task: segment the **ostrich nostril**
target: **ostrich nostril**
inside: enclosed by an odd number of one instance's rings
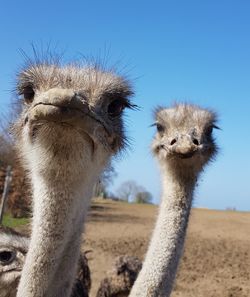
[[[27,123],[29,119],[28,116],[26,116],[24,122],[24,124],[28,124]]]
[[[199,145],[199,141],[195,138],[193,140],[193,145],[194,143],[197,147]]]
[[[176,137],[175,139],[173,139],[170,143],[170,145],[174,145],[177,141]]]

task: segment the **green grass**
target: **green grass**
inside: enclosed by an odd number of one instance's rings
[[[13,228],[23,225],[27,224],[29,221],[29,219],[27,218],[14,218],[9,215],[10,214],[5,214],[3,218],[3,224],[4,226]]]

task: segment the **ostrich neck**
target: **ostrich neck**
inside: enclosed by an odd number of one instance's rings
[[[75,277],[80,250],[81,236],[84,222],[94,183],[100,171],[94,168],[83,167],[79,160],[71,161],[64,161],[63,166],[60,166],[61,160],[50,160],[42,160],[45,164],[41,166],[43,169],[36,167],[32,169],[31,175],[33,187],[33,211],[32,232],[30,245],[18,289],[17,297],[66,297],[70,296]]]
[[[174,173],[164,167],[163,172],[163,192],[158,217],[149,248],[146,255],[142,270],[139,275],[131,292],[130,297],[167,297],[170,295],[175,277],[178,265],[182,252],[188,223],[196,177],[185,176]]]

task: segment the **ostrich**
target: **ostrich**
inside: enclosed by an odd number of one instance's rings
[[[5,228],[0,226],[0,287],[1,297],[16,297],[17,288],[23,266],[24,261],[26,253],[28,249],[29,240],[28,237],[22,235],[9,228]]]
[[[9,228],[0,226],[0,287],[1,297],[15,297],[17,292],[17,288],[26,255],[28,250],[29,242],[29,238]],[[71,297],[88,297],[91,285],[90,271],[88,266],[88,262],[87,258],[85,254],[81,254],[78,264],[77,274],[75,279]]]
[[[108,272],[108,277],[104,278],[99,287],[96,297],[124,297],[128,296],[131,289],[137,277],[140,270],[141,270],[142,264],[140,260],[136,257],[132,256],[126,256],[121,256],[116,259],[114,267],[111,271]]]
[[[132,297],[168,297],[171,293],[178,265],[182,252],[194,193],[194,189],[200,174],[208,162],[213,159],[217,152],[217,148],[212,135],[213,128],[217,128],[216,123],[216,116],[214,112],[192,105],[180,104],[170,108],[159,108],[156,112],[156,122],[157,132],[152,144],[152,149],[154,154],[158,160],[162,174],[163,191],[159,213],[151,241],[145,259],[143,266],[129,296]]]
[[[129,99],[132,94],[130,83],[122,77],[94,66],[62,65],[38,61],[30,64],[18,76],[17,90],[24,101],[21,115],[14,125],[14,133],[16,137],[18,151],[31,180],[33,195],[33,212],[32,229],[30,243],[17,292],[17,297],[68,297],[71,293],[80,252],[80,241],[87,210],[94,185],[103,170],[113,156],[120,151],[126,145],[122,116],[124,108],[134,108]]]

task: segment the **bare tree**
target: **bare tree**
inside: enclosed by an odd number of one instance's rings
[[[4,191],[4,187],[6,176],[6,167],[10,166],[13,168],[12,173],[12,181],[9,187],[9,196],[7,204],[7,211],[15,217],[21,217],[29,215],[30,211],[30,207],[29,198],[30,197],[29,190],[28,182],[21,165],[16,157],[16,154],[12,137],[10,133],[11,127],[13,122],[20,113],[21,100],[17,101],[11,103],[11,107],[8,113],[0,113],[0,196]]]
[[[11,180],[12,179],[11,174],[11,166],[8,166],[6,172],[6,174],[4,188],[3,192],[2,197],[0,208],[0,224],[2,224],[3,217],[4,211],[8,196]]]
[[[4,166],[5,167],[9,165],[15,165],[15,151],[12,137],[10,133],[11,128],[12,124],[20,113],[21,104],[21,100],[12,100],[10,107],[11,107],[9,112],[5,113],[1,112],[0,115],[0,166]]]
[[[136,193],[142,189],[142,187],[137,185],[135,181],[131,180],[130,180],[121,184],[117,191],[117,194],[119,198],[125,201],[130,202],[128,201],[133,201],[136,194]]]
[[[114,179],[117,177],[117,173],[111,163],[106,167],[106,168],[100,177],[99,181],[95,184],[93,192],[93,195],[96,197],[100,196],[104,198],[106,198],[109,196],[108,191],[108,187],[113,184]]]
[[[137,203],[151,203],[152,199],[152,194],[150,192],[146,191],[141,191],[143,192],[137,192],[137,194],[135,196],[134,202]]]

